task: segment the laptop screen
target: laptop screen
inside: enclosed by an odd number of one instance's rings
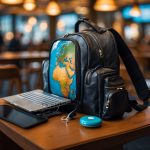
[[[49,75],[50,89],[52,93],[69,99],[74,100],[76,97],[76,77],[75,52],[75,45],[72,41],[68,40],[59,40],[55,42],[54,43],[52,46],[50,56],[50,64]]]

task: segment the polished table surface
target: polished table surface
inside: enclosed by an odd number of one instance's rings
[[[33,60],[34,61],[39,60],[39,61],[49,57],[49,53],[45,51],[40,51],[42,52],[38,51],[24,51],[20,52],[6,52],[0,53],[0,62],[15,61],[29,60]]]
[[[111,149],[125,143],[142,136],[146,135],[150,135],[150,106],[147,109],[139,113],[133,112],[128,115],[125,115],[122,120],[110,121],[103,121],[101,128],[88,128],[82,127],[79,123],[79,118],[83,115],[78,114],[76,118],[67,124],[61,121],[61,115],[50,118],[48,122],[40,125],[36,127],[29,129],[23,129],[2,120],[0,120],[0,130],[11,139],[25,150],[35,150],[66,149],[86,149],[84,150],[91,149],[98,149],[109,148]],[[0,104],[5,104],[5,102],[0,98]]]

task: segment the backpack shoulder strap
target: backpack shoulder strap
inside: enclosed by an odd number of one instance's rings
[[[122,59],[128,73],[133,83],[138,96],[144,102],[143,105],[139,105],[138,103],[135,103],[135,101],[131,102],[131,106],[138,111],[142,111],[144,109],[148,106],[148,99],[150,96],[150,90],[149,90],[145,80],[139,67],[135,59],[130,50],[119,34],[115,30],[111,28],[112,29],[108,29],[113,35],[113,37],[115,40],[117,44],[118,50],[118,52],[121,58]]]

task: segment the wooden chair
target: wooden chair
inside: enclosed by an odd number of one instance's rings
[[[42,63],[40,62],[32,62],[34,63],[30,63],[29,66],[29,73],[30,75],[34,73],[36,73],[37,78],[36,82],[34,86],[34,89],[41,88],[43,87],[42,82]]]
[[[26,88],[27,91],[40,88],[41,90],[42,86],[42,66],[41,62],[29,62],[25,65],[28,67],[24,67],[21,71],[22,80],[23,84],[27,87]],[[31,81],[32,76],[33,74],[35,79],[36,77],[36,79]]]
[[[9,80],[9,84],[8,95],[13,94],[13,88],[15,85],[18,93],[22,92],[22,85],[20,73],[18,67],[15,65],[0,65],[0,80],[1,84],[0,84],[2,87],[2,82],[5,80]]]

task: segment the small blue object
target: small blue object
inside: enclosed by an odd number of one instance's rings
[[[85,127],[99,127],[102,123],[102,119],[98,117],[94,116],[83,116],[85,117],[81,117],[80,120],[80,124]]]

